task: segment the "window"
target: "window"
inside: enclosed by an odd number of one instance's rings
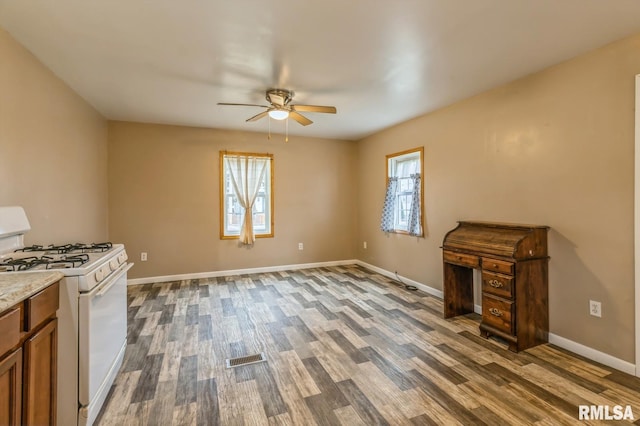
[[[256,237],[273,237],[273,155],[236,152],[226,152],[220,151],[220,207],[221,211],[220,228],[220,239],[239,239],[244,244],[253,244]],[[245,213],[247,206],[252,214],[246,218]]]
[[[386,156],[387,166],[387,187],[381,223],[381,229],[385,232],[405,233],[416,236],[422,236],[423,188],[422,184],[423,160],[423,148],[418,148]]]

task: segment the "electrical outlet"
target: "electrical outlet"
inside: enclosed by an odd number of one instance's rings
[[[299,243],[298,244],[298,250],[303,250],[304,248],[303,243],[301,242]]]
[[[140,260],[143,261],[147,261],[147,252],[141,252]]]
[[[363,248],[366,249],[367,249],[367,243],[365,240],[363,243]]]
[[[589,300],[589,305],[590,315],[597,317],[601,317],[602,316],[601,303],[602,302]]]

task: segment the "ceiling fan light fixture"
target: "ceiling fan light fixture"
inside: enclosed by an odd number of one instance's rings
[[[240,103],[218,103],[218,105],[245,106],[252,106],[264,108],[263,111],[245,120],[247,122],[254,122],[268,116],[270,118],[281,121],[291,119],[304,127],[314,123],[300,112],[323,113],[329,113],[334,114],[337,112],[336,107],[332,106],[311,105],[299,104],[291,104],[294,92],[282,89],[270,89],[266,91],[266,99],[270,105],[263,105]]]
[[[280,109],[273,109],[268,112],[268,115],[272,118],[276,120],[283,120],[289,117],[289,111]]]

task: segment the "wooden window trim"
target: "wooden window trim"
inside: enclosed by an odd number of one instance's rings
[[[422,232],[419,237],[424,237],[424,183],[425,179],[424,172],[424,147],[418,147],[391,154],[385,155],[385,188],[387,188],[389,181],[389,163],[391,159],[409,154],[419,153],[420,161],[420,173],[421,177],[420,188],[420,223]],[[388,232],[404,235],[410,235],[409,231],[395,230],[390,231]]]
[[[224,227],[225,221],[224,217],[225,213],[225,188],[224,183],[225,179],[224,172],[224,155],[248,156],[269,158],[270,164],[270,234],[256,234],[255,238],[273,238],[275,229],[274,228],[274,197],[274,158],[273,154],[265,153],[239,152],[237,151],[219,151],[219,200],[220,216],[219,220],[220,232],[220,239],[225,240],[230,240],[239,239],[239,235],[225,235],[225,231]]]

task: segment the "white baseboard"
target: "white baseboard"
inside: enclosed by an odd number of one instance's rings
[[[633,364],[592,348],[551,333],[549,333],[549,343],[550,343],[594,361],[598,362],[609,367],[619,370],[628,374],[635,375],[635,365]]]
[[[429,294],[438,298],[443,299],[443,292],[439,290],[427,285],[410,279],[399,275],[398,276],[405,284],[414,286],[423,291]],[[387,277],[394,279],[396,279],[395,273],[386,270],[356,259],[355,264],[371,270]]]
[[[174,281],[217,277],[237,275],[274,272],[291,270],[315,268],[321,267],[351,265],[357,264],[358,260],[343,260],[341,261],[333,261],[288,265],[272,266],[232,270],[214,271],[195,273],[150,277],[131,279],[127,280],[127,285],[134,285],[154,283]]]
[[[273,272],[302,269],[335,266],[351,265],[356,264],[390,278],[397,279],[394,273],[359,260],[335,261],[253,268],[185,274],[141,278],[128,280],[128,285],[133,285],[162,282],[236,275]],[[549,332],[549,343],[610,367],[632,375],[636,375],[636,365],[592,348]],[[425,292],[443,300],[443,291],[399,275],[400,279],[407,285],[412,285]],[[482,314],[482,305],[474,305],[474,312]]]

